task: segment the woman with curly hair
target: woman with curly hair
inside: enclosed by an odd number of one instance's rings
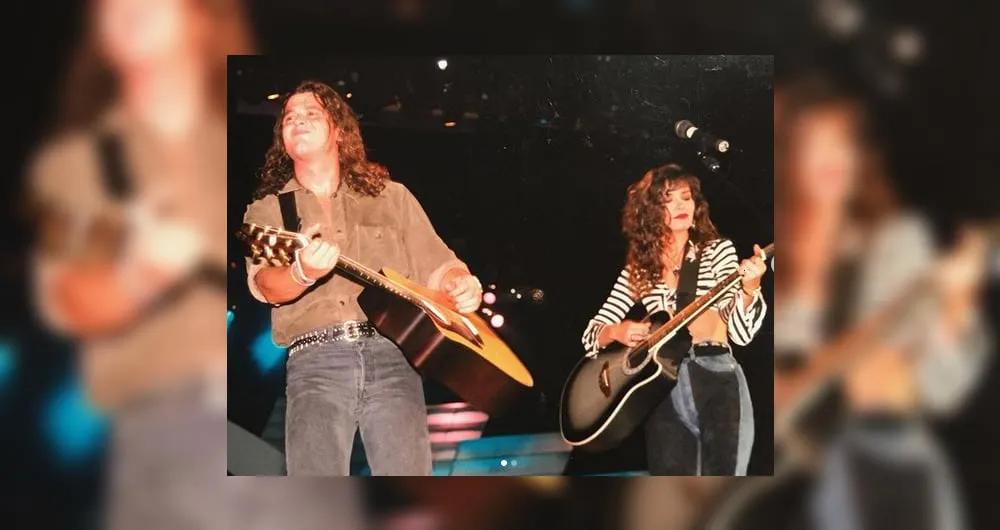
[[[284,99],[255,199],[245,214],[244,222],[302,231],[313,240],[291,266],[273,267],[247,262],[249,290],[257,300],[272,305],[272,340],[290,350],[287,366],[286,459],[288,475],[347,475],[355,433],[359,428],[373,475],[430,475],[432,462],[422,381],[398,348],[375,331],[356,301],[363,287],[343,277],[331,275],[342,251],[373,269],[390,268],[431,289],[443,291],[461,313],[471,313],[480,307],[482,292],[480,283],[438,236],[417,200],[403,185],[391,181],[386,168],[367,159],[355,114],[334,89],[321,83],[306,80]]]
[[[697,265],[696,297],[705,293],[738,268],[742,275],[740,288],[732,290],[688,326],[693,346],[681,364],[678,385],[645,422],[648,464],[651,475],[745,475],[753,438],[753,415],[748,389],[741,368],[733,356],[729,342],[747,346],[762,326],[767,307],[760,290],[760,280],[766,269],[758,246],[754,247],[755,256],[739,262],[733,242],[720,236],[709,215],[709,206],[702,194],[698,179],[679,165],[669,164],[648,171],[641,180],[629,187],[623,220],[623,232],[629,242],[626,263],[604,304],[586,328],[581,341],[591,356],[614,342],[631,347],[645,339],[650,333],[650,323],[625,320],[632,307],[641,302],[649,314],[665,311],[671,314],[677,312],[679,280],[685,259]]]

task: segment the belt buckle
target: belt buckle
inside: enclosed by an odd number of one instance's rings
[[[345,323],[344,334],[344,340],[350,342],[354,342],[361,338],[361,330],[360,325],[357,321],[353,321]]]

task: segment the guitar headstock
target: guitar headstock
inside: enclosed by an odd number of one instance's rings
[[[236,235],[249,246],[249,257],[256,263],[265,263],[271,266],[287,266],[294,262],[296,251],[309,245],[309,240],[304,235],[294,232],[287,231],[270,226],[248,223],[243,225]]]

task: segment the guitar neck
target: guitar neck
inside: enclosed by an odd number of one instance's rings
[[[409,301],[414,302],[421,298],[418,294],[413,292],[409,289],[390,280],[380,273],[371,269],[356,261],[345,256],[341,255],[335,268],[335,271],[363,285],[373,287],[384,290]]]
[[[738,271],[734,271],[706,293],[695,300],[676,314],[669,322],[653,333],[647,341],[651,344],[655,344],[668,336],[678,329],[688,326],[694,320],[721,298],[734,286],[739,282],[741,277]],[[762,250],[768,259],[772,254],[774,249],[774,242]]]

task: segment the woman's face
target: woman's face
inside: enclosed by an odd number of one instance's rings
[[[688,183],[682,181],[673,185],[666,191],[664,200],[665,218],[670,231],[676,232],[685,231],[692,227],[694,220],[695,205],[692,192]]]
[[[854,118],[845,107],[827,107],[807,112],[797,119],[791,132],[790,177],[798,193],[796,199],[805,201],[811,204],[843,205],[853,190],[861,164],[861,157]]]
[[[105,55],[116,70],[139,69],[179,58],[200,49],[202,38],[207,35],[205,14],[192,5],[193,0],[96,0],[96,20],[99,40]]]

